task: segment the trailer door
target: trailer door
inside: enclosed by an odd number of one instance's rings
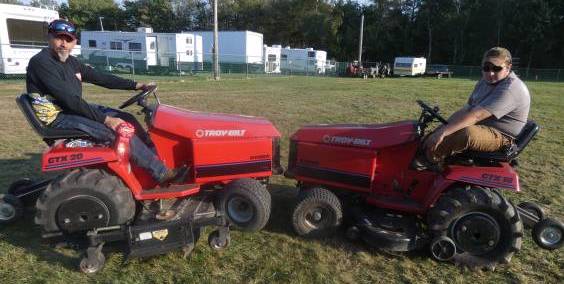
[[[147,66],[153,66],[157,65],[157,43],[156,36],[149,36],[146,38],[147,50]]]

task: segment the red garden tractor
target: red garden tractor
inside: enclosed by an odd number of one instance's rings
[[[12,184],[8,194],[2,196],[0,204],[0,223],[8,223],[21,216],[24,203],[33,203],[37,197],[35,223],[42,227],[43,237],[63,237],[86,236],[89,245],[79,267],[83,272],[94,273],[104,266],[103,244],[107,242],[125,241],[127,256],[146,256],[163,253],[178,248],[191,249],[198,238],[202,227],[208,225],[218,226],[218,230],[211,233],[208,240],[211,247],[217,249],[225,248],[229,242],[229,226],[246,231],[262,230],[270,217],[271,197],[266,188],[269,176],[283,172],[279,162],[279,132],[267,119],[253,117],[190,111],[159,103],[155,86],[130,98],[119,107],[123,109],[136,103],[142,107],[149,134],[158,156],[169,169],[187,165],[189,170],[184,182],[160,188],[147,172],[131,163],[128,158],[129,145],[128,140],[134,130],[126,124],[119,125],[115,145],[100,145],[90,142],[85,134],[79,131],[56,129],[44,126],[36,117],[27,94],[18,97],[17,103],[32,126],[50,147],[43,153],[42,168],[43,172],[62,171],[56,178],[36,182],[24,179]],[[154,95],[156,103],[148,104],[149,95]]]
[[[538,245],[546,249],[556,249],[562,246],[563,227],[561,222],[545,217],[542,209],[534,203],[526,202],[516,206],[502,194],[502,190],[517,192],[521,191],[518,175],[514,168],[517,164],[516,158],[537,132],[539,128],[533,121],[529,121],[512,146],[499,152],[485,153],[464,153],[451,158],[443,170],[415,170],[412,163],[429,124],[435,120],[447,124],[446,120],[440,116],[438,107],[432,108],[418,100],[423,112],[418,121],[406,121],[384,124],[369,124],[311,125],[299,129],[291,138],[288,168],[285,175],[296,180],[300,191],[299,197],[292,214],[293,227],[298,235],[308,237],[326,237],[335,231],[342,223],[346,227],[345,235],[351,239],[361,239],[373,246],[395,251],[407,251],[429,247],[434,258],[443,261],[451,260],[463,265],[478,267],[493,267],[499,263],[508,263],[513,255],[522,248],[523,224],[533,227],[533,238]]]

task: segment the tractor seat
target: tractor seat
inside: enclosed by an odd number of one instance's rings
[[[514,141],[511,146],[495,152],[482,152],[468,151],[452,157],[457,161],[463,161],[467,162],[470,161],[475,164],[495,164],[499,162],[512,162],[522,151],[539,131],[540,127],[533,121],[529,120]]]
[[[37,117],[31,103],[31,97],[27,94],[22,94],[15,99],[20,109],[32,127],[43,139],[48,145],[52,145],[55,140],[60,139],[66,139],[81,138],[90,137],[85,133],[79,130],[63,129],[58,129],[50,127],[46,125],[41,121]]]

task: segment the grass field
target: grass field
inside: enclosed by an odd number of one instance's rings
[[[204,241],[211,230],[207,230],[189,258],[184,260],[180,251],[146,259],[135,259],[122,266],[123,256],[118,253],[107,254],[106,268],[97,275],[87,276],[77,271],[78,253],[69,249],[56,249],[41,242],[38,228],[32,223],[33,212],[27,212],[29,217],[17,224],[0,228],[0,283],[75,283],[88,282],[111,283],[165,283],[169,282],[192,283],[269,283],[273,282],[316,283],[562,283],[564,279],[564,260],[562,250],[554,252],[540,250],[533,242],[527,229],[522,250],[514,256],[511,264],[499,266],[495,271],[474,271],[431,260],[427,252],[393,253],[369,248],[359,243],[350,243],[340,234],[333,238],[321,240],[304,240],[294,235],[290,223],[290,211],[296,191],[291,180],[275,176],[270,187],[273,197],[273,212],[267,227],[262,231],[254,234],[233,232],[231,246],[222,252],[212,251]],[[316,78],[308,77],[237,79],[228,79],[217,82],[201,78],[185,79],[171,77],[158,79],[160,102],[193,110],[263,116],[271,120],[283,135],[282,159],[287,160],[288,137],[302,125],[312,123],[379,123],[416,118],[420,111],[416,99],[441,106],[442,113],[448,115],[464,104],[476,81],[460,79],[401,79],[367,80],[340,78]],[[543,128],[537,137],[520,156],[519,172],[523,193],[507,195],[514,201],[532,200],[542,205],[550,215],[562,219],[564,215],[564,114],[564,83],[528,82],[532,97],[531,117]],[[4,192],[10,183],[18,178],[39,176],[41,153],[46,147],[28,125],[13,100],[24,88],[24,81],[0,81],[0,192]],[[126,91],[112,91],[86,85],[85,96],[88,101],[116,107],[131,94]]]

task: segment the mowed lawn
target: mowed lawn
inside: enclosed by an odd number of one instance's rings
[[[394,253],[370,248],[362,244],[348,242],[341,233],[332,238],[320,240],[304,240],[293,233],[290,223],[290,212],[296,192],[293,181],[275,176],[270,187],[273,197],[273,212],[267,227],[259,233],[232,232],[231,246],[220,252],[212,251],[205,241],[211,229],[207,229],[191,255],[185,260],[180,251],[145,259],[134,259],[124,265],[122,253],[108,253],[105,269],[92,277],[78,272],[79,253],[71,249],[55,248],[41,242],[40,231],[33,223],[33,212],[26,212],[28,217],[17,224],[0,228],[0,283],[79,283],[83,282],[120,283],[164,283],[168,282],[191,283],[393,283],[562,283],[564,276],[564,260],[562,250],[550,252],[539,249],[530,238],[530,230],[526,230],[523,247],[509,265],[501,265],[494,271],[472,271],[432,260],[428,252]],[[439,105],[446,117],[465,102],[476,81],[463,79],[402,79],[366,80],[346,78],[319,78],[303,77],[227,79],[218,82],[192,77],[159,77],[158,81],[160,102],[192,110],[263,116],[272,121],[283,135],[282,158],[286,164],[289,136],[302,125],[314,123],[380,123],[417,118],[420,111],[415,99],[421,99],[432,105]],[[538,201],[552,217],[563,219],[564,215],[564,114],[564,83],[527,82],[532,94],[531,116],[542,128],[537,137],[520,156],[519,171],[522,191],[518,194],[507,194],[515,203],[526,200]],[[45,145],[31,129],[17,107],[14,99],[24,88],[24,81],[0,81],[0,192],[5,191],[11,182],[19,178],[40,176],[40,157]],[[130,91],[113,91],[87,85],[83,93],[88,101],[116,107],[130,95]],[[136,113],[139,107],[133,106],[128,110]]]

